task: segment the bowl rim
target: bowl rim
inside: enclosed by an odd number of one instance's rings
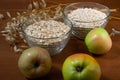
[[[102,19],[98,20],[90,21],[74,21],[77,22],[87,23],[98,22],[103,20],[107,20],[108,19],[110,15],[110,11],[109,7],[106,6],[102,4],[94,2],[75,2],[77,3],[72,3],[68,5],[63,8],[63,15],[67,18],[72,22],[75,20],[70,19],[66,13],[65,12],[67,9],[68,8],[71,6],[78,4],[84,3],[85,4],[86,3],[95,4],[105,7],[107,11],[106,17]]]

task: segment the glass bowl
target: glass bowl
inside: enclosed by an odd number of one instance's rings
[[[67,19],[68,17],[69,21],[70,19],[73,25],[73,27],[72,34],[74,35],[80,39],[84,39],[88,32],[94,28],[99,27],[105,28],[106,24],[107,24],[110,13],[110,11],[108,7],[98,3],[90,2],[76,2],[78,3],[73,3],[69,5],[68,5],[63,9],[63,13],[66,17]],[[79,20],[73,19],[69,17],[70,13],[78,9],[82,9],[80,8],[85,9],[85,8],[89,9],[93,9],[101,12],[105,14],[106,16],[105,17],[101,19],[93,20],[91,18],[91,21],[84,20],[88,17],[90,16],[87,16],[83,14],[84,15],[77,13],[76,13],[75,17],[76,15],[83,16],[86,18],[82,21],[83,20]],[[96,16],[98,16],[97,14]],[[89,11],[88,12],[89,14]]]
[[[64,48],[68,42],[70,37],[70,35],[72,31],[72,25],[71,21],[70,21],[66,18],[64,16],[56,19],[53,19],[54,21],[61,22],[68,26],[70,29],[69,31],[64,34],[63,34],[58,37],[44,38],[39,38],[34,36],[28,35],[29,34],[25,32],[27,31],[25,31],[27,27],[31,25],[40,21],[39,19],[36,19],[34,23],[34,19],[32,20],[33,19],[29,19],[19,26],[21,26],[21,29],[26,41],[30,47],[35,46],[37,46],[47,49],[51,56],[55,55],[61,52]],[[47,21],[46,19],[45,21]],[[61,27],[63,27],[62,25]]]

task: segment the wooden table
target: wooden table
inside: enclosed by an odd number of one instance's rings
[[[100,56],[93,56],[98,62],[100,65],[102,72],[101,80],[120,80],[120,35],[116,35],[111,37],[112,39],[113,44],[112,48],[109,52],[104,55]],[[0,80],[27,80],[20,72],[17,65],[18,60],[19,56],[19,54],[14,53],[14,52],[8,43],[6,42],[4,37],[0,35]],[[53,63],[51,71],[50,70],[49,74],[42,78],[35,80],[63,80],[62,74],[61,71],[62,65],[66,57],[75,53],[80,53],[78,52],[90,54],[87,49],[84,43],[84,41],[80,40],[73,36],[72,36],[70,40],[64,50],[59,54],[52,57],[52,61]],[[0,13],[3,13],[6,17],[6,11],[10,11],[12,14],[12,16],[15,16],[15,12],[16,12],[19,10],[25,10],[27,6],[27,4],[31,2],[33,0],[0,0]],[[97,2],[105,5],[109,7],[110,8],[114,8],[118,9],[118,11],[111,14],[113,16],[115,16],[120,17],[120,1],[118,0],[87,0],[90,1]],[[110,34],[111,32],[111,28],[113,27],[118,30],[120,30],[120,20],[117,20],[113,19],[109,21],[106,27],[106,28]],[[83,1],[85,0],[56,0],[46,0],[47,4],[47,6],[49,6],[61,3],[69,3],[74,2]],[[2,21],[0,21],[0,30],[1,30],[5,27],[3,26],[2,26],[7,18],[7,17]]]

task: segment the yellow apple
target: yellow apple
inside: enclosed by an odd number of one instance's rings
[[[87,54],[83,53],[77,53],[72,55],[71,55],[66,58],[63,64],[62,68],[62,72],[64,80],[100,80],[101,74],[101,70],[99,65],[97,61],[91,56]]]
[[[85,43],[88,49],[91,53],[98,54],[103,54],[107,52],[111,49],[112,45],[112,41],[107,31],[103,28],[96,28],[92,30],[87,34],[87,36],[85,38]]]
[[[31,47],[31,48],[24,50],[20,57],[19,58],[18,62],[18,66],[21,72],[25,77],[30,78],[36,78],[44,76],[49,72],[51,68],[51,65],[52,61],[51,63],[51,58],[47,50],[39,47]]]

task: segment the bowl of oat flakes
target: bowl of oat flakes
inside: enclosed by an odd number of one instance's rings
[[[58,19],[44,19],[33,21],[35,20],[29,19],[28,18],[27,22],[25,22],[22,24],[21,25],[21,29],[26,41],[30,47],[35,46],[37,46],[47,49],[51,56],[55,55],[61,52],[64,48],[68,42],[69,40],[72,28],[72,24],[67,18],[63,19],[65,17],[62,17]]]
[[[68,5],[64,8],[63,13],[72,23],[73,25],[73,29],[72,31],[73,35],[74,35],[80,39],[84,39],[88,32],[94,28],[99,27],[105,28],[106,25],[108,21],[110,13],[110,11],[108,7],[104,5],[98,3],[92,2],[76,2],[78,3],[73,3],[69,5]]]

